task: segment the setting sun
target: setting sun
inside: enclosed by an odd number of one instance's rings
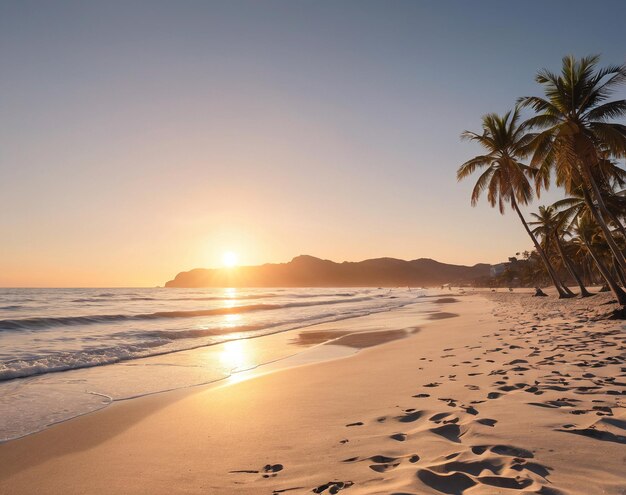
[[[222,263],[224,267],[226,267],[230,268],[236,266],[238,263],[238,256],[235,252],[229,251],[223,253],[222,258]]]

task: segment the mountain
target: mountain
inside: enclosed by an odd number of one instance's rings
[[[166,287],[192,288],[205,287],[305,287],[396,286],[430,286],[448,283],[456,284],[470,281],[489,275],[490,265],[484,264],[469,266],[447,264],[424,258],[408,261],[391,258],[383,258],[371,259],[359,262],[347,262],[337,263],[302,254],[285,263],[217,269],[196,269],[179,273],[174,279],[167,282]]]

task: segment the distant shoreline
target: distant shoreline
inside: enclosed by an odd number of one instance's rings
[[[269,264],[217,269],[195,269],[180,273],[172,280],[166,282],[165,287],[197,288],[204,287],[338,287],[420,287],[467,283],[489,275],[491,266],[487,264],[478,264],[470,266],[448,264],[425,258],[408,261],[392,258],[383,258],[371,259],[358,262],[345,262],[339,263],[310,256],[303,255],[294,258],[289,263]]]

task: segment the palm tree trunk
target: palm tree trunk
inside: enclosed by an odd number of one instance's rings
[[[606,211],[607,215],[616,226],[616,227],[619,231],[624,239],[625,242],[626,240],[626,229],[624,228],[615,214],[609,210]]]
[[[574,297],[577,295],[571,290],[570,290],[568,286],[563,282],[561,282],[562,287],[569,297]]]
[[[623,306],[626,306],[626,292],[619,287],[610,273],[608,269],[604,263],[601,259],[593,250],[588,242],[583,238],[582,239],[586,247],[596,264],[603,277],[620,304]]]
[[[626,271],[626,259],[613,238],[611,231],[603,217],[600,210],[608,212],[600,191],[594,179],[589,166],[588,162],[583,162],[584,175],[588,180],[598,205],[596,206],[584,183],[582,189],[585,201],[594,218],[602,230],[610,249],[614,255],[617,262],[622,269]],[[620,227],[621,225],[618,221]]]
[[[588,297],[593,295],[588,292],[582,281],[580,277],[576,271],[570,259],[566,256],[562,246],[561,241],[557,233],[554,231],[554,236],[556,243],[557,248],[560,255],[567,269],[578,285],[580,289],[581,297]]]
[[[513,196],[511,196],[511,202],[512,206],[518,215],[527,233],[532,240],[535,247],[542,259],[550,277],[559,295],[559,298],[566,298],[571,297],[564,290],[561,285],[555,272],[544,251],[529,228]]]
[[[558,256],[552,257],[551,252],[550,246],[551,246],[549,237],[545,237],[543,245],[540,241],[540,244],[545,253],[546,257],[550,262],[553,267],[556,276],[561,286],[566,293],[570,297],[574,297],[577,295],[571,291],[567,285],[559,275],[559,263]]]
[[[593,264],[593,260],[590,260],[589,257],[586,257],[585,263],[588,279],[586,284],[591,286],[594,285],[595,279],[595,273]]]
[[[614,259],[614,267],[617,274],[617,276],[620,281],[622,287],[626,288],[626,278],[623,271],[621,269]]]

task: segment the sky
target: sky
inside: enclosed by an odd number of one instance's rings
[[[532,245],[512,211],[502,216],[483,200],[475,209],[468,204],[473,181],[456,183],[457,166],[481,151],[472,144],[458,140],[463,129],[479,130],[481,114],[510,110],[518,97],[542,92],[532,78],[542,66],[558,71],[563,55],[602,54],[602,64],[626,63],[625,1],[580,2],[576,1],[277,1],[43,1],[0,1],[0,287],[156,286],[191,268],[220,266],[224,251],[236,252],[240,264],[284,262],[302,253],[343,262],[386,256],[407,259],[426,257],[457,264],[497,263]],[[553,190],[534,203],[533,208],[561,197]],[[626,97],[624,87],[614,97]]]

